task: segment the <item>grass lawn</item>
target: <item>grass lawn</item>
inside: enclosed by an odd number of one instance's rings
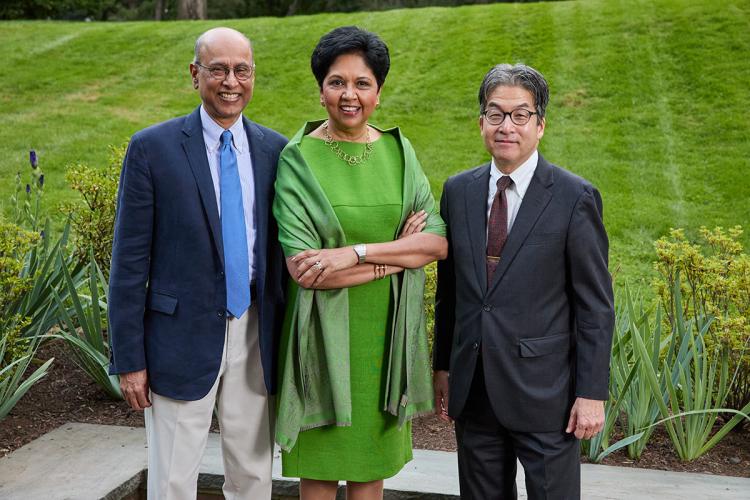
[[[246,115],[289,136],[307,119],[322,117],[317,87],[309,68],[309,56],[320,35],[338,25],[355,24],[379,33],[389,45],[393,63],[373,122],[382,126],[399,125],[412,140],[438,197],[445,177],[488,160],[478,131],[476,92],[486,70],[497,62],[524,62],[539,69],[549,80],[552,94],[541,152],[550,160],[591,180],[603,193],[606,223],[611,241],[611,268],[620,268],[617,281],[641,282],[651,274],[652,242],[671,227],[728,226],[740,224],[750,231],[750,120],[746,111],[750,106],[750,1],[633,0],[629,1],[581,0],[573,2],[489,5],[380,12],[201,22],[121,23],[1,22],[0,41],[6,54],[0,77],[0,207],[7,214],[16,171],[27,171],[29,149],[36,148],[45,171],[48,208],[75,195],[65,186],[64,167],[72,163],[103,164],[108,158],[108,144],[123,145],[135,131],[159,121],[190,112],[200,102],[187,73],[194,40],[204,30],[221,24],[240,29],[254,41],[257,70],[255,95]]]

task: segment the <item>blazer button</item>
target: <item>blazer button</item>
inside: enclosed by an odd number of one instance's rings
[[[475,342],[472,347],[473,347],[474,350],[478,350],[479,346],[479,343],[477,342]]]
[[[217,310],[217,315],[219,318],[223,318],[224,316],[224,311],[219,310],[218,312]]]
[[[488,304],[484,304],[483,309],[486,312],[488,312],[492,310],[493,309],[492,305]]]

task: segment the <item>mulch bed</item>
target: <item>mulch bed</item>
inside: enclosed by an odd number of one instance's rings
[[[36,438],[69,421],[88,423],[140,427],[144,426],[142,413],[130,410],[124,402],[110,400],[73,362],[62,341],[54,340],[43,345],[36,356],[41,359],[55,358],[49,373],[26,394],[6,418],[0,422],[0,456],[4,456]],[[688,463],[681,462],[672,449],[668,435],[660,428],[653,435],[642,457],[637,461],[630,460],[623,450],[604,459],[604,464],[621,466],[744,477],[750,477],[750,426],[746,425],[743,429],[732,431],[712,450],[698,459]],[[452,426],[443,422],[434,416],[419,418],[412,427],[414,448],[448,451],[455,451],[456,445]]]

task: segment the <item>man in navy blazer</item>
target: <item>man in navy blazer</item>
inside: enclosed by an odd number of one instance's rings
[[[614,317],[612,285],[608,267],[608,241],[602,219],[602,202],[599,193],[589,182],[547,162],[536,150],[544,131],[549,91],[544,76],[529,66],[501,64],[489,70],[479,90],[480,129],[492,162],[455,175],[445,182],[440,212],[448,227],[449,258],[439,263],[435,315],[434,373],[436,409],[444,419],[455,419],[461,495],[463,499],[516,498],[516,460],[523,465],[529,499],[572,499],[580,497],[579,441],[600,432],[604,419],[603,401],[608,398],[608,374]]]
[[[271,209],[278,156],[287,141],[279,134],[243,117],[242,112],[252,96],[255,70],[251,43],[243,34],[225,27],[204,32],[195,43],[195,59],[189,66],[194,87],[199,91],[202,105],[192,113],[142,130],[133,136],[124,161],[119,188],[109,292],[109,332],[112,352],[110,373],[119,374],[123,395],[133,409],[145,409],[149,461],[148,498],[195,499],[199,466],[216,405],[220,425],[225,474],[224,493],[226,498],[271,498],[272,417],[278,338],[283,317],[286,270]],[[240,305],[229,311],[228,297],[241,296]],[[242,264],[231,269],[229,262]]]

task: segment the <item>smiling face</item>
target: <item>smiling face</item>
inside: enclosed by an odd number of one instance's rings
[[[220,125],[226,129],[235,123],[252,97],[255,73],[246,81],[238,81],[232,71],[225,79],[214,79],[205,67],[222,66],[232,68],[239,66],[253,67],[253,55],[249,42],[239,33],[233,30],[225,29],[215,29],[203,35],[198,61],[203,67],[193,64],[189,65],[193,80],[199,91],[206,112]]]
[[[367,65],[361,54],[353,53],[342,55],[336,58],[323,81],[320,93],[321,102],[325,107],[329,116],[329,128],[346,136],[352,136],[356,137],[364,133],[369,118],[379,101],[380,90],[373,72]]]
[[[534,114],[527,124],[520,126],[513,123],[507,114],[501,125],[490,125],[483,114],[479,120],[479,124],[486,148],[494,159],[497,166],[503,173],[508,174],[512,172],[531,156],[536,149],[544,133],[545,121]],[[487,99],[486,112],[493,110],[509,113],[516,109],[525,109],[531,112],[535,111],[535,103],[532,94],[522,87],[501,85],[495,88]]]

